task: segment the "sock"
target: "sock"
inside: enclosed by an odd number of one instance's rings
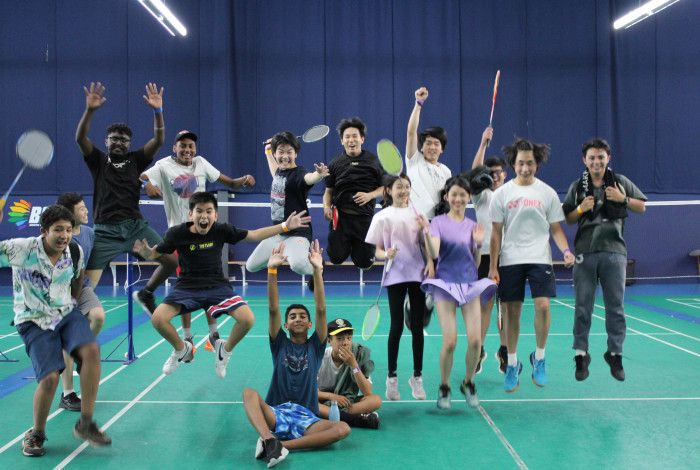
[[[65,397],[69,395],[75,391],[72,389],[64,389],[63,393],[63,397]]]
[[[216,322],[212,322],[214,323],[208,324],[208,326],[210,334],[212,334],[218,332],[218,330]]]
[[[183,329],[183,333],[185,338],[190,337],[192,336],[191,331],[191,327],[185,328],[184,326]]]
[[[543,360],[545,356],[545,349],[543,348],[536,348],[535,353],[535,359],[539,361],[539,360]]]
[[[610,354],[613,356],[620,356],[621,354],[622,353],[611,352]]]
[[[588,353],[586,351],[578,349],[575,350],[575,355],[578,356],[584,356]]]
[[[508,353],[508,366],[517,366],[517,353],[513,353],[513,354]]]

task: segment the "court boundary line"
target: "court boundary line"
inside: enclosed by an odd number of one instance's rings
[[[669,298],[665,298],[666,301],[668,301],[682,305],[688,307],[696,309],[700,309],[700,305],[695,304],[691,304],[679,301],[679,300]],[[688,299],[691,300],[697,300],[695,299]]]

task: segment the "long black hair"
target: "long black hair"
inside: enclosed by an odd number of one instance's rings
[[[461,175],[453,176],[447,180],[444,187],[440,192],[438,204],[434,207],[435,216],[450,212],[449,203],[445,200],[445,196],[448,194],[450,189],[455,185],[465,190],[471,195],[472,191],[468,180]]]

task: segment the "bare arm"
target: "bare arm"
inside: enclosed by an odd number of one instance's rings
[[[305,215],[307,211],[303,211],[298,214],[294,212],[290,215],[286,221],[281,224],[271,226],[252,230],[249,230],[245,240],[248,241],[260,241],[275,235],[302,227],[307,227],[311,219],[310,217]]]
[[[163,100],[162,99],[164,89],[161,87],[159,91],[155,83],[148,83],[146,86],[146,93],[143,97],[147,104],[154,109],[154,137],[145,144],[143,149],[144,153],[147,158],[152,158],[163,144],[164,142],[164,121],[162,109]]]
[[[232,189],[238,189],[242,187],[246,187],[255,185],[255,178],[251,175],[245,175],[241,177],[233,179],[226,175],[222,173],[216,181],[227,186]]]
[[[332,216],[331,215],[331,208],[332,202],[333,188],[326,188],[323,195],[323,208],[324,216],[327,220],[331,220]]]
[[[414,92],[416,101],[407,125],[406,148],[406,158],[411,159],[417,150],[417,132],[419,124],[422,105],[428,97],[428,91],[424,86]]]
[[[78,278],[73,278],[71,282],[71,297],[77,301],[80,297],[84,280],[85,270],[81,269],[80,273]]]
[[[417,216],[418,222],[422,229],[427,256],[431,259],[435,259],[438,257],[440,246],[440,238],[430,235],[430,226],[428,221],[424,215]]]
[[[104,96],[105,88],[100,82],[95,83],[91,82],[89,87],[83,87],[86,98],[86,107],[77,127],[75,137],[77,143],[83,155],[88,155],[92,152],[94,147],[87,135],[89,131],[93,113],[107,100]]]
[[[273,154],[271,146],[268,139],[265,145],[265,150],[264,148],[266,158],[271,176],[274,177],[278,168],[278,164]]]
[[[284,256],[284,243],[280,243],[277,247],[273,248],[271,255],[268,262],[268,284],[269,322],[268,329],[270,337],[274,340],[280,332],[281,326],[281,318],[279,306],[279,298],[277,268],[283,264],[286,260],[286,256]]]
[[[569,267],[573,265],[574,261],[574,256],[569,247],[568,241],[564,232],[559,222],[554,223],[550,224],[550,230],[552,237],[560,251],[563,253],[564,257],[565,266]]]
[[[484,160],[487,146],[493,136],[493,130],[491,127],[487,127],[483,132],[480,144],[475,155],[472,165],[472,169],[484,164]]]
[[[314,240],[311,245],[309,255],[309,260],[313,267],[314,291],[315,313],[315,331],[321,343],[325,343],[327,336],[326,306],[325,295],[325,291],[323,277],[323,266],[322,251],[318,240]]]
[[[315,184],[323,179],[329,175],[329,170],[327,166],[323,163],[316,164],[315,162],[314,167],[316,171],[305,174],[304,179],[305,183],[310,186]]]
[[[492,222],[492,232],[490,242],[490,261],[489,278],[498,283],[500,282],[500,277],[498,271],[498,262],[501,250],[502,237],[503,223]]]
[[[163,255],[157,251],[157,246],[149,247],[147,240],[143,239],[144,240],[137,240],[134,242],[133,251],[140,255],[140,256],[146,260],[155,260],[161,257]]]

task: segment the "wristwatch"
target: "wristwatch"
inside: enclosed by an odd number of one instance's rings
[[[355,374],[361,372],[360,368],[358,367],[356,367],[352,369],[352,373]]]
[[[623,203],[625,207],[627,207],[629,203],[630,198],[626,196]]]

